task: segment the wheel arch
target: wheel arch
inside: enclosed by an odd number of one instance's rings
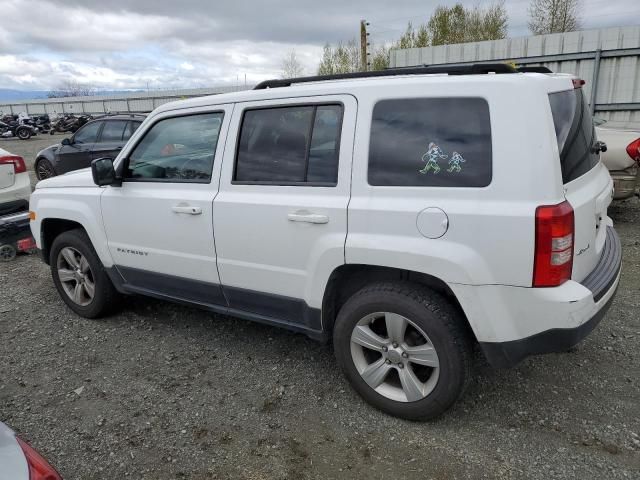
[[[41,247],[42,257],[45,263],[49,264],[51,247],[56,238],[61,234],[67,231],[78,229],[83,230],[86,234],[86,229],[78,222],[70,220],[58,218],[47,218],[43,220],[42,219],[40,236],[41,238]]]
[[[330,276],[325,289],[322,304],[322,320],[323,330],[330,336],[333,331],[335,320],[342,305],[355,293],[367,285],[378,282],[391,281],[406,281],[432,289],[444,295],[461,313],[465,321],[465,326],[471,338],[476,338],[471,325],[465,312],[453,291],[446,282],[435,276],[420,272],[398,268],[363,264],[344,264],[334,269]]]
[[[55,168],[53,155],[48,155],[41,152],[42,153],[38,154],[34,162],[34,170],[37,174],[38,163],[43,160],[44,160],[48,161],[51,166],[52,169],[55,177],[59,174],[58,173]]]

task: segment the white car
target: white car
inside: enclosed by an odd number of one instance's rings
[[[633,196],[637,188],[638,168],[640,164],[640,132],[629,129],[618,129],[606,127],[604,120],[593,118],[596,125],[597,138],[606,144],[607,148],[601,155],[602,161],[609,170],[614,182],[614,199],[623,199]]]
[[[52,466],[35,450],[27,443],[16,436],[14,432],[0,421],[0,480],[63,480]]]
[[[31,192],[30,180],[24,159],[5,150],[0,147],[0,216],[24,210],[28,210],[29,200]]]
[[[355,389],[370,403],[386,412],[408,419],[432,418],[444,412],[462,394],[471,377],[472,345],[477,342],[493,366],[510,367],[531,354],[566,351],[594,329],[612,302],[620,276],[622,247],[607,212],[614,191],[610,175],[599,159],[592,121],[579,80],[563,74],[519,73],[505,64],[456,67],[442,66],[264,82],[254,90],[174,102],[159,107],[143,122],[115,160],[94,159],[92,168],[41,181],[32,196],[32,231],[62,299],[75,312],[91,319],[118,305],[118,294],[143,294],[286,328],[333,343],[338,363]]]

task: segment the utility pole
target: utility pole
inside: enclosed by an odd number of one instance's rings
[[[361,60],[361,67],[362,71],[368,71],[368,39],[367,26],[370,24],[363,19],[360,22],[360,38]]]

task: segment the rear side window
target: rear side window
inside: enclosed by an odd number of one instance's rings
[[[129,139],[141,124],[141,122],[137,121],[129,121],[126,127],[124,132],[123,139],[125,141]]]
[[[337,183],[339,145],[342,117],[342,105],[307,105],[249,110],[244,113],[239,140],[234,177],[234,182],[285,185],[309,185],[332,186]]]
[[[123,133],[125,129],[127,122],[123,120],[109,120],[111,121],[106,121],[103,129],[101,135],[100,142],[120,142],[123,137]]]
[[[581,88],[570,90],[549,94],[549,98],[560,155],[561,170],[564,184],[568,183],[590,171],[599,162],[599,155],[592,150],[596,141],[595,130],[591,114]]]
[[[369,185],[380,186],[482,187],[487,186],[492,179],[492,151],[489,109],[486,100],[479,98],[412,98],[380,101],[374,106],[370,141],[368,179]]]

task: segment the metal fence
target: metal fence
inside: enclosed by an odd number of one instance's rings
[[[186,98],[227,93],[252,88],[248,86],[226,86],[224,87],[154,91],[148,92],[129,92],[116,95],[55,98],[0,103],[0,115],[21,113],[25,112],[31,115],[39,115],[43,114],[58,115],[69,113],[77,114],[134,113],[146,113],[165,103]]]
[[[391,67],[413,66],[427,64],[460,64],[493,61],[515,62],[520,65],[543,65],[555,72],[572,73],[586,80],[585,90],[593,111],[612,125],[640,128],[640,26],[632,26],[515,38],[500,40],[410,49],[397,49],[391,51],[390,62]]]

